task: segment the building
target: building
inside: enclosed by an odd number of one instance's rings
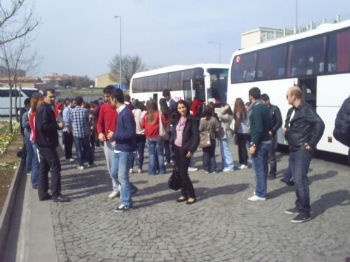
[[[109,73],[104,73],[106,74],[102,74],[95,77],[95,88],[103,88],[107,86],[108,85],[114,85],[118,84],[118,82],[111,79],[109,75],[111,74]]]

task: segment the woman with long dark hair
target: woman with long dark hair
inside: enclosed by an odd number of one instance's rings
[[[199,138],[198,123],[197,119],[190,114],[190,109],[188,105],[185,101],[181,100],[176,103],[175,133],[174,136],[175,165],[177,166],[179,174],[181,181],[181,196],[177,200],[177,202],[182,202],[186,201],[186,204],[192,204],[196,202],[196,198],[195,193],[192,182],[188,174],[188,168],[190,161],[191,157],[196,150],[198,146],[199,142]]]
[[[203,166],[207,174],[208,173],[216,173],[216,161],[215,157],[216,139],[216,134],[220,129],[220,124],[216,117],[214,115],[214,107],[210,106],[206,106],[203,111],[202,116],[200,120],[199,129],[200,132],[207,131],[210,133],[210,146],[204,147],[203,150]]]
[[[240,165],[239,169],[243,169],[248,167],[248,156],[246,144],[249,139],[250,139],[249,122],[246,108],[244,103],[242,99],[238,97],[235,101],[233,115],[235,122],[235,128],[234,130],[237,137],[238,150],[239,160]]]

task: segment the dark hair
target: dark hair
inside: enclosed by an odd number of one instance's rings
[[[261,92],[259,88],[258,87],[254,87],[249,90],[249,95],[253,97],[253,98],[257,100],[258,98],[259,100],[261,96]]]
[[[268,95],[265,93],[261,95],[260,98],[261,100],[265,101],[269,101],[270,100]]]
[[[164,89],[162,94],[165,98],[165,96],[170,96],[170,90],[168,89]]]
[[[247,111],[244,103],[242,99],[240,98],[236,98],[234,105],[234,107],[233,116],[235,121],[239,120],[237,115],[239,115],[241,121],[247,118]]]
[[[230,105],[227,103],[226,102],[225,106],[229,106],[227,110],[224,112],[232,116],[233,114],[233,112]]]
[[[75,99],[76,104],[77,106],[81,106],[83,102],[84,101],[82,96],[77,96]]]
[[[128,102],[130,102],[131,98],[129,94],[125,94],[124,96],[124,100]]]
[[[103,94],[106,94],[111,95],[113,90],[116,89],[111,85],[106,86],[103,90]]]
[[[30,104],[30,98],[26,98],[24,101],[24,105],[26,106]]]
[[[138,101],[137,100],[134,104],[134,108],[136,109],[140,109],[142,111],[146,111],[146,107],[145,106],[142,102]]]
[[[43,96],[47,96],[47,93],[50,92],[50,93],[55,94],[55,90],[51,88],[47,88],[43,90]]]
[[[169,125],[170,125],[171,116],[172,114],[170,108],[168,106],[167,102],[165,98],[161,98],[159,101],[160,109],[162,113],[163,113],[167,120]]]
[[[112,92],[111,93],[111,97],[115,99],[120,103],[124,104],[124,95],[122,90],[118,88],[113,88]]]
[[[186,118],[190,113],[190,108],[187,102],[183,100],[178,100],[180,101],[177,101],[176,105],[175,109],[176,107],[176,117],[178,120],[181,116],[177,109],[179,104],[183,104],[186,108],[187,109],[186,112],[187,110],[186,114],[187,112]]]
[[[207,121],[208,120],[214,115],[214,108],[211,106],[205,106],[202,114],[201,117],[205,117]]]

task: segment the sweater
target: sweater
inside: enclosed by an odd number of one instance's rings
[[[132,112],[126,107],[125,107],[118,113],[118,117],[115,129],[116,131],[113,135],[113,139],[115,142],[115,149],[116,151],[127,152],[134,152],[136,149],[136,127],[134,118]]]
[[[98,119],[96,126],[98,134],[102,133],[107,137],[109,130],[113,132],[117,131],[116,130],[117,116],[117,112],[115,108],[111,106],[107,101],[106,103],[105,103],[101,106]]]
[[[250,129],[251,139],[251,143],[257,145],[261,142],[267,141],[271,141],[271,138],[269,134],[270,124],[270,115],[268,107],[264,104],[259,101],[261,100],[257,100],[250,106],[249,111]]]

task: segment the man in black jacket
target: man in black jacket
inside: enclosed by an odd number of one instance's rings
[[[71,200],[61,194],[61,167],[58,155],[56,149],[58,145],[58,135],[57,130],[64,128],[64,123],[62,122],[57,123],[53,108],[53,106],[55,99],[55,91],[52,89],[48,89],[43,92],[44,102],[37,110],[35,121],[36,137],[36,141],[39,152],[40,163],[39,168],[38,194],[41,201],[52,199],[56,202],[67,202]],[[51,171],[51,189],[52,197],[48,192],[48,172]]]
[[[268,107],[270,115],[270,127],[269,132],[271,139],[271,145],[269,151],[269,159],[270,169],[268,177],[269,181],[276,178],[277,168],[276,157],[277,135],[276,137],[277,132],[280,128],[282,125],[282,118],[280,110],[277,105],[272,105],[270,102],[269,96],[266,94],[262,94],[261,97],[261,101]]]
[[[285,134],[289,145],[290,156],[289,157],[289,163],[295,183],[296,197],[295,207],[284,211],[288,214],[298,214],[291,222],[296,223],[301,223],[311,219],[310,214],[311,209],[310,204],[310,195],[307,174],[312,157],[317,144],[321,138],[323,134],[325,126],[322,120],[311,105],[302,100],[302,93],[300,87],[293,86],[288,89],[286,96],[289,104],[293,106],[294,109],[291,114],[289,122],[287,126]]]

